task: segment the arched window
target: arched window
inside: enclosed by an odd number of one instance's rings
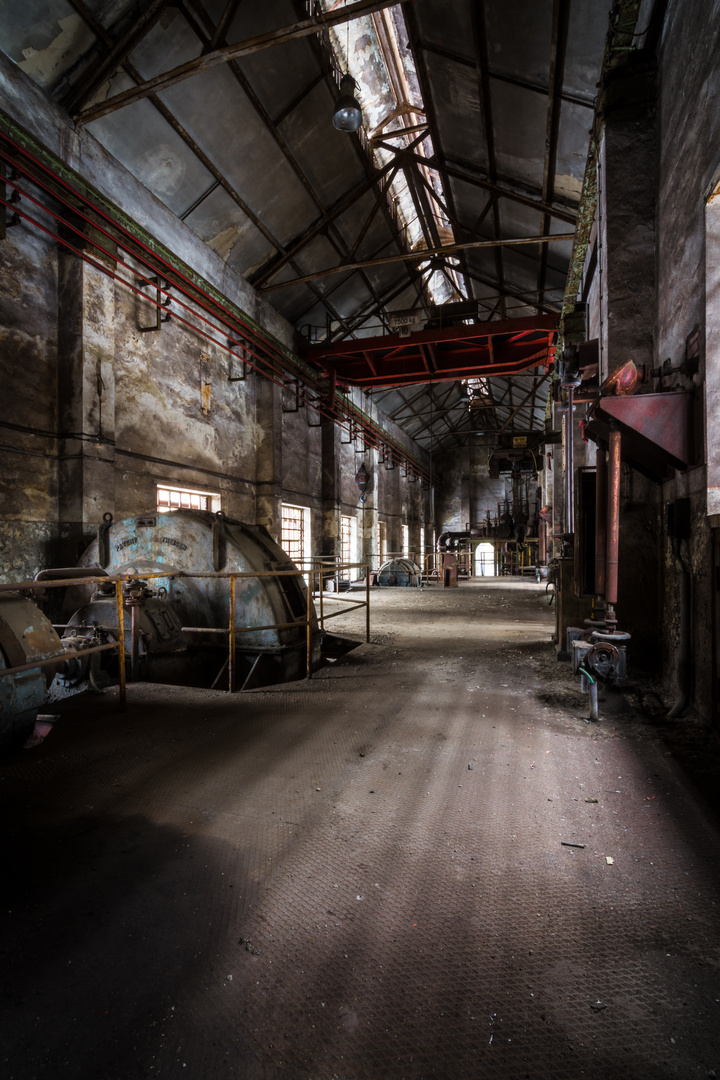
[[[489,543],[479,543],[475,550],[475,576],[495,576],[495,557],[494,546]]]

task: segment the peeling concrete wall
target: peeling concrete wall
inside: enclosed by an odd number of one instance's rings
[[[411,525],[411,543],[418,543],[420,525],[430,526],[430,493],[395,469],[387,473],[374,450],[361,451],[342,428],[330,422],[324,443],[319,414],[308,408],[297,408],[291,392],[251,371],[239,382],[240,364],[172,317],[155,329],[156,308],[101,271],[21,222],[0,243],[0,359],[3,393],[0,487],[0,574],[5,581],[27,579],[46,566],[74,565],[106,512],[119,519],[155,508],[158,484],[217,494],[229,517],[265,524],[279,540],[283,501],[311,509],[311,554],[339,550],[339,514],[348,514],[358,519],[358,559],[376,551],[377,521],[387,521],[389,548],[401,546],[401,523]],[[108,190],[116,189],[118,169],[144,219],[152,219],[156,200],[107,157],[102,178]],[[357,390],[351,398],[389,437],[422,459],[422,451]],[[202,273],[211,268],[212,253],[198,252],[198,239],[182,237],[181,256]],[[221,276],[233,301],[248,294],[255,316],[269,305],[255,302],[245,283],[224,266]],[[170,247],[184,227],[175,220],[166,232],[166,213],[154,217],[156,239]],[[362,505],[354,475],[363,460],[373,480],[367,501]],[[284,341],[292,341],[292,328],[273,313],[266,320]],[[107,267],[132,281],[138,269],[127,256],[123,265]]]
[[[717,3],[686,4],[676,0],[670,3],[660,52],[659,99],[660,140],[657,263],[658,284],[657,365],[669,359],[673,374],[663,380],[666,385],[679,385],[696,392],[696,439],[699,467],[677,474],[662,486],[664,602],[662,647],[664,672],[671,686],[678,682],[679,582],[683,566],[691,570],[692,703],[704,720],[717,722],[718,628],[714,623],[713,528],[720,525],[720,520],[707,517],[703,427],[703,398],[707,340],[705,274],[705,209],[707,199],[720,178],[720,66],[717,59],[720,36],[720,12]],[[667,537],[667,508],[676,498],[690,497],[691,515],[691,539],[672,546]],[[699,332],[699,369],[696,374],[678,372],[685,360],[688,337],[697,328]],[[707,414],[707,442],[715,445],[719,415]]]
[[[58,374],[58,345],[57,322],[58,262],[55,246],[39,234],[31,235],[16,225],[0,243],[0,378],[2,401],[0,412],[0,441],[2,460],[0,474],[0,570],[7,580],[24,580],[34,575],[39,566],[56,561],[60,536],[58,520],[57,432],[58,420],[57,386]]]
[[[497,513],[497,503],[505,498],[506,486],[504,478],[494,479],[490,477],[488,465],[491,447],[481,443],[473,444],[469,447],[450,451],[438,457],[436,467],[440,481],[437,501],[438,535],[445,530],[459,531],[465,530],[469,522],[476,523],[486,517],[488,508],[494,518]]]

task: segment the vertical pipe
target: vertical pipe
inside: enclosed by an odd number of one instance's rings
[[[595,553],[595,592],[598,597],[604,597],[606,585],[607,529],[608,493],[608,481],[606,452],[599,447],[596,451],[596,508]]]
[[[538,566],[545,566],[547,559],[546,549],[547,545],[546,540],[546,522],[542,521],[539,522],[538,539]]]
[[[228,667],[228,687],[229,693],[233,693],[235,688],[236,672],[236,577],[232,575],[229,582],[229,644]]]
[[[599,720],[598,684],[597,679],[593,680],[595,681],[590,682],[588,687],[590,711],[590,720],[595,721]]]
[[[370,643],[370,568],[367,564],[366,569],[366,643]]]
[[[615,605],[617,601],[620,499],[621,477],[621,434],[619,430],[611,430],[609,438],[607,524],[607,544],[605,596],[607,604]]]
[[[561,497],[563,529],[567,518],[567,509],[566,505],[567,499],[567,437],[568,419],[567,410],[564,410],[561,415],[561,448],[562,470],[562,493]]]
[[[137,601],[133,603],[131,607],[131,678],[133,682],[139,681],[139,623],[140,605]]]
[[[306,678],[311,680],[312,672],[312,582],[314,574],[311,568],[310,573],[310,583],[307,592],[306,631]]]
[[[567,409],[567,420],[565,428],[566,442],[566,515],[565,519],[566,523],[565,532],[573,535],[575,530],[574,511],[574,428],[573,419],[574,397],[574,388],[570,385],[567,389],[568,404]]]
[[[119,578],[116,582],[116,596],[117,616],[118,638],[118,659],[119,681],[119,703],[120,709],[124,711],[126,707],[126,672],[124,638],[124,616],[122,586],[122,582]]]

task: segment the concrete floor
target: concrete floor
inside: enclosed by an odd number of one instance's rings
[[[586,702],[550,647],[551,619],[542,588],[506,579],[457,589],[374,591],[373,644],[362,646],[308,682],[235,696],[153,686],[133,687],[127,714],[115,713],[111,696],[86,704],[57,725],[41,747],[6,757],[0,765],[5,845],[2,930],[3,1034],[0,1054],[6,1079],[133,1080],[146,1077],[251,1080],[329,1080],[453,1078],[705,1078],[720,1074],[720,829],[714,816],[654,727],[640,722],[620,696],[603,705],[600,725],[583,723]],[[336,619],[335,629],[359,629],[360,615]]]

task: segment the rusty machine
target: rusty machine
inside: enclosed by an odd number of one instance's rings
[[[387,587],[392,586],[422,586],[423,580],[423,574],[421,566],[412,559],[405,557],[395,557],[382,564],[375,577],[375,585]]]
[[[68,587],[0,592],[0,741],[16,741],[31,728],[39,708],[55,709],[62,700],[89,688],[98,690],[119,678],[117,641],[122,636],[131,679],[214,688],[226,684],[231,656],[230,686],[241,689],[298,679],[320,662],[321,635],[302,574],[263,526],[248,525],[208,511],[179,510],[144,514],[115,523],[108,513],[77,567],[42,571],[37,581],[65,580]],[[54,623],[42,609],[49,604],[55,615]],[[236,645],[227,648],[231,635]]]

